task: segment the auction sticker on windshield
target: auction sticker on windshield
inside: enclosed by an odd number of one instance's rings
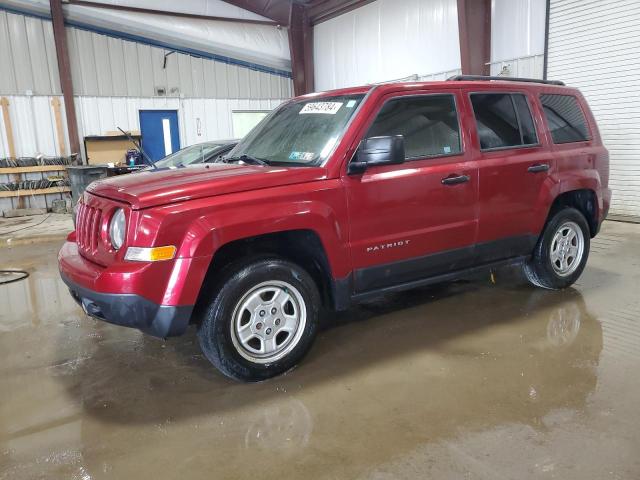
[[[340,108],[343,104],[342,102],[315,102],[311,103],[307,103],[301,110],[298,114],[329,114],[333,115],[337,113]]]

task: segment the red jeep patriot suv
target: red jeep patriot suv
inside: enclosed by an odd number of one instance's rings
[[[285,102],[262,121],[227,156],[214,163],[113,178],[92,183],[79,202],[76,227],[59,253],[60,274],[88,315],[160,337],[182,335],[190,323],[197,323],[200,345],[207,358],[227,376],[248,381],[261,380],[289,370],[308,352],[316,333],[320,306],[341,310],[358,301],[384,293],[457,278],[470,271],[519,261],[532,285],[559,290],[574,283],[585,267],[591,238],[596,235],[610,205],[608,152],[603,146],[594,118],[580,92],[559,82],[460,76],[445,82],[381,84],[307,95]]]

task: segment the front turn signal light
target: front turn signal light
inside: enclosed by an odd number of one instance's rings
[[[159,247],[128,247],[125,257],[125,260],[131,261],[150,262],[169,260],[174,258],[176,251],[176,246],[161,246]]]

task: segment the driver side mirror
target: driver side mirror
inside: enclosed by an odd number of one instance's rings
[[[363,140],[358,149],[354,159],[349,163],[348,174],[359,174],[364,172],[368,167],[382,165],[400,164],[404,162],[405,156],[404,137],[401,135],[383,136],[367,138]]]

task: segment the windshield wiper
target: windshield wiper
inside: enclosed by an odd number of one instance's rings
[[[265,166],[268,166],[269,164],[267,161],[256,157],[244,154],[239,156],[233,157],[224,158],[221,160],[223,163],[227,163],[239,161],[249,164]]]

